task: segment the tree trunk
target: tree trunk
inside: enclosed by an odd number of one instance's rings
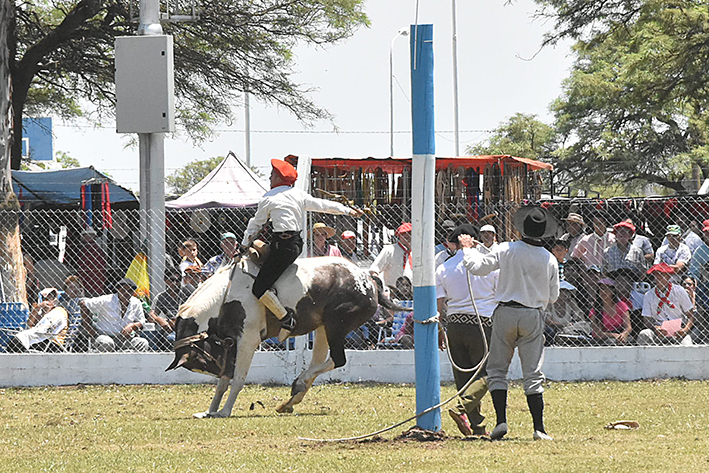
[[[27,302],[25,282],[26,273],[23,263],[19,226],[19,203],[12,189],[10,164],[11,160],[12,136],[12,91],[10,73],[10,62],[14,52],[14,37],[15,17],[14,2],[10,0],[0,0],[0,284],[0,300],[7,302]]]

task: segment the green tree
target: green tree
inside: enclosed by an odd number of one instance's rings
[[[166,183],[171,193],[181,195],[185,193],[204,178],[224,160],[224,157],[215,157],[204,160],[196,160],[189,163],[183,167],[175,171],[165,178]]]
[[[567,37],[577,40],[574,49],[576,58],[570,77],[563,83],[563,94],[553,105],[557,129],[569,145],[557,167],[579,183],[636,185],[640,182],[656,183],[679,192],[686,191],[684,181],[693,167],[699,167],[705,178],[709,176],[709,76],[709,8],[704,0],[612,0],[600,2],[581,0],[538,0],[543,7],[539,14],[555,19],[555,29],[545,38],[548,45]]]
[[[357,28],[368,24],[361,0],[196,0],[197,22],[163,23],[164,33],[174,35],[175,94],[178,120],[193,139],[205,138],[216,121],[232,119],[232,110],[244,90],[257,98],[283,107],[305,121],[331,117],[328,112],[314,104],[308,96],[310,89],[293,81],[294,45],[301,43],[319,46],[337,42],[351,36]],[[13,107],[16,139],[12,155],[12,169],[19,169],[21,153],[20,140],[23,113],[33,116],[49,112],[67,118],[85,115],[100,119],[114,112],[114,41],[116,36],[135,35],[138,24],[131,21],[127,2],[123,0],[58,0],[50,2],[16,2],[16,52],[12,57]]]
[[[76,168],[81,167],[80,162],[75,158],[71,156],[67,153],[63,151],[57,151],[55,154],[56,161],[60,164],[62,169]]]
[[[553,127],[538,120],[536,115],[517,113],[506,121],[500,124],[493,132],[486,144],[473,145],[467,148],[468,154],[481,155],[494,155],[499,154],[510,155],[549,162],[553,159],[555,153],[558,148],[557,136]]]

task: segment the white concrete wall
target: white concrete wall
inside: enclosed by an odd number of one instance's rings
[[[174,355],[157,353],[141,354],[134,353],[104,354],[0,354],[0,387],[89,384],[176,384],[213,382],[215,378],[181,369],[165,372],[165,368],[171,363]],[[598,380],[604,379],[623,380],[681,377],[689,379],[709,379],[709,346],[674,347],[639,347],[549,348],[545,350],[544,371],[548,379],[562,381]],[[344,367],[322,376],[319,381],[414,383],[414,351],[406,350],[390,351],[347,351],[348,364]],[[290,351],[286,352],[256,352],[247,383],[288,385],[298,373],[308,364],[309,352]],[[442,381],[452,381],[452,371],[445,352],[440,352]],[[512,379],[519,379],[522,375],[516,355],[509,374]]]

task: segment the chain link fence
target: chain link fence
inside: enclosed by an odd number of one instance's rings
[[[157,294],[146,291],[143,283],[147,267],[154,262],[145,255],[146,242],[140,240],[140,210],[113,210],[110,220],[76,210],[38,210],[3,213],[3,222],[19,222],[25,270],[23,281],[14,280],[9,267],[3,267],[1,292],[5,302],[6,291],[24,284],[28,303],[3,302],[0,308],[0,350],[25,351],[16,334],[38,326],[25,340],[32,351],[81,352],[105,349],[92,329],[113,329],[116,348],[132,350],[171,351],[174,338],[169,321],[193,288],[210,275],[223,257],[222,235],[233,232],[239,242],[255,209],[204,209],[200,210],[167,210],[165,221],[166,249],[163,287],[167,294],[159,304]],[[548,249],[558,257],[563,281],[561,299],[547,310],[547,345],[576,346],[657,343],[659,338],[643,339],[640,333],[648,327],[641,314],[643,297],[654,289],[654,281],[645,273],[654,262],[665,262],[679,268],[672,278],[674,285],[685,288],[693,305],[689,334],[694,344],[706,344],[709,334],[709,247],[703,244],[703,220],[709,217],[709,198],[695,197],[550,200],[541,201],[561,223],[557,240],[548,242]],[[313,168],[313,195],[344,200],[367,211],[362,219],[324,214],[310,214],[309,229],[319,222],[333,231],[327,242],[363,268],[369,268],[387,245],[397,245],[396,228],[410,220],[410,187],[408,174],[390,176],[359,171],[358,180],[349,173]],[[478,193],[453,184],[461,180],[474,179],[465,171],[452,171],[439,178],[436,207],[436,243],[442,244],[451,228],[463,222],[494,225],[500,242],[518,238],[511,221],[521,199],[539,197],[539,188],[524,184],[514,200],[478,181]],[[82,313],[79,300],[115,294],[117,284],[128,275],[136,282],[141,305],[137,318],[145,317],[145,328],[121,336],[114,332],[134,321],[98,321],[91,310]],[[372,320],[348,336],[347,349],[411,349],[409,311],[390,313],[381,308]],[[638,249],[614,254],[615,237],[612,226],[630,219],[635,230],[629,245]],[[400,275],[409,279],[388,281],[390,297],[407,302],[412,298],[407,262],[402,259]],[[679,247],[665,241],[668,225],[680,226]],[[272,339],[262,343],[263,350],[282,350],[292,347],[292,342],[280,343]],[[312,256],[325,251],[307,231],[306,248]],[[56,319],[47,315],[53,305],[65,309]],[[609,313],[605,290],[610,291],[615,313]],[[146,216],[150,225],[160,224],[161,220]],[[268,242],[270,233],[266,228],[261,237]],[[680,339],[668,338],[664,343],[679,343]],[[57,288],[57,301],[54,296],[47,288]],[[689,320],[683,320],[679,330],[686,328]]]

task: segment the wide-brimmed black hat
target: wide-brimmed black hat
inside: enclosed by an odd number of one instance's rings
[[[533,204],[523,205],[515,214],[513,218],[513,222],[517,230],[525,237],[538,239],[542,238],[546,238],[556,234],[558,226],[557,222],[553,215],[546,209],[540,206]]]
[[[447,240],[453,243],[458,243],[458,237],[463,234],[467,234],[473,237],[478,236],[478,232],[476,228],[471,224],[462,224],[458,226],[448,235]]]

